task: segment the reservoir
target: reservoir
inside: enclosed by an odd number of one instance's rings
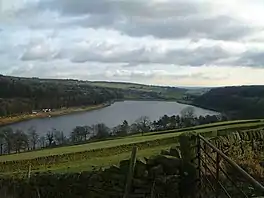
[[[15,130],[20,129],[26,132],[31,126],[35,127],[39,135],[44,135],[53,128],[64,132],[67,137],[76,126],[83,126],[87,125],[90,126],[94,124],[101,123],[105,123],[108,127],[112,127],[116,126],[126,120],[131,124],[137,119],[142,116],[147,116],[153,121],[158,119],[162,116],[166,114],[169,116],[176,115],[180,115],[180,112],[189,105],[177,103],[178,102],[158,101],[120,101],[101,109],[91,111],[75,113],[72,114],[55,117],[36,119],[31,120],[13,124],[8,126]],[[193,107],[197,116],[214,115],[218,113],[216,112],[196,107]]]

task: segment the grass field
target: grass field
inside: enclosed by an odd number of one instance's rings
[[[203,125],[184,129],[163,131],[161,132],[151,132],[147,133],[143,136],[139,134],[125,137],[121,138],[115,138],[115,139],[96,142],[79,145],[63,147],[56,148],[50,149],[46,149],[35,151],[22,153],[18,154],[14,154],[2,156],[0,156],[0,162],[7,161],[21,160],[47,156],[79,152],[90,150],[106,148],[114,147],[116,146],[136,143],[161,139],[178,136],[183,133],[188,131],[192,131],[198,133],[214,131],[228,129],[234,129],[244,127],[264,126],[264,122],[253,122],[254,120],[246,120],[242,121],[232,121]],[[206,127],[207,128],[198,129],[202,127]],[[226,124],[223,126],[221,125]]]
[[[97,170],[101,168],[105,168],[109,167],[113,165],[118,165],[120,161],[125,160],[130,158],[131,152],[125,152],[120,154],[114,155],[110,155],[106,157],[94,157],[91,159],[82,160],[76,161],[70,161],[66,163],[61,163],[56,165],[50,166],[40,166],[36,167],[31,171],[34,172],[41,172],[48,171],[60,173],[70,172],[74,172],[89,171],[96,169]],[[177,144],[166,144],[168,145],[157,146],[159,147],[150,148],[142,150],[137,151],[137,158],[142,159],[145,157],[147,157],[160,154],[160,151],[168,149]],[[18,171],[16,172],[6,172],[3,174],[27,174],[27,171]]]
[[[199,126],[178,130],[174,130],[158,132],[151,132],[147,133],[143,136],[139,135],[134,135],[121,138],[90,143],[80,145],[56,148],[51,149],[47,149],[3,156],[0,157],[0,162],[28,160],[50,156],[59,156],[63,154],[69,154],[81,152],[91,152],[104,149],[104,154],[100,157],[97,155],[91,155],[90,157],[79,160],[70,161],[63,161],[50,165],[40,165],[36,167],[32,167],[34,171],[46,171],[48,170],[58,172],[66,172],[90,170],[94,168],[105,167],[115,164],[118,164],[121,160],[129,158],[130,152],[127,150],[121,151],[120,153],[116,153],[106,152],[111,148],[122,146],[131,145],[140,143],[149,142],[157,140],[167,139],[179,136],[181,134],[189,131],[199,133],[208,133],[213,131],[234,130],[238,130],[242,128],[249,127],[259,127],[264,127],[264,123],[263,120],[242,120],[240,121],[232,121]],[[157,154],[163,149],[167,149],[174,145],[178,144],[177,142],[173,143],[166,143],[166,140],[163,145],[159,145],[153,144],[154,146],[147,147],[141,148],[138,152],[138,157],[146,157]]]
[[[169,90],[165,87],[159,86],[152,86],[148,85],[131,83],[113,82],[102,82],[98,81],[96,82],[91,82],[92,85],[100,87],[113,88],[121,89],[125,90],[129,90],[147,92],[155,92],[161,94],[161,95],[163,98],[163,100],[178,100],[182,99],[183,95],[187,92],[187,89],[183,89],[179,88],[174,90],[167,91]],[[132,94],[132,95],[125,96],[126,99],[140,99],[137,94],[135,95]]]
[[[164,88],[156,86],[152,86],[141,84],[131,83],[107,82],[93,82],[90,84],[100,87],[114,88],[123,89],[128,89],[142,91],[160,91],[164,90]]]

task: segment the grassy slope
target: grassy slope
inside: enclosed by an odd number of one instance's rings
[[[42,166],[44,167],[32,167],[34,168],[33,172],[36,172],[49,171],[61,173],[66,172],[73,172],[90,171],[96,168],[96,169],[109,167],[112,165],[118,165],[121,160],[125,160],[130,158],[131,153],[129,152],[125,152],[120,154],[114,155],[110,155],[106,157],[95,157],[91,159],[84,160],[78,161],[71,161],[66,163],[62,163],[48,167]],[[177,145],[175,144],[167,144],[169,145],[164,145],[152,148],[145,149],[143,150],[139,150],[137,153],[137,158],[149,157],[150,156],[159,154],[161,150],[165,150],[171,148],[171,147]],[[27,174],[27,171],[23,171],[21,172],[16,172],[19,174]],[[12,173],[4,173],[7,174],[14,174]]]
[[[172,99],[177,100],[181,99],[184,94],[186,93],[187,89],[179,88],[177,90],[177,88],[173,91],[167,91],[167,87],[157,86],[152,86],[148,85],[131,83],[113,82],[103,82],[99,81],[97,82],[91,82],[92,85],[100,87],[113,88],[115,88],[127,90],[141,91],[146,92],[155,92],[160,93],[163,95],[164,99]],[[129,96],[125,99],[138,99],[137,96]]]
[[[48,155],[61,154],[67,152],[71,153],[80,151],[100,148],[111,147],[118,145],[130,144],[134,142],[143,142],[149,140],[161,139],[170,137],[174,137],[188,131],[192,131],[198,133],[204,133],[219,130],[231,129],[236,129],[242,127],[264,127],[263,119],[262,121],[257,123],[252,120],[246,120],[242,121],[232,121],[219,123],[215,123],[210,125],[203,125],[209,128],[198,129],[202,126],[192,127],[181,132],[173,133],[170,131],[166,131],[162,134],[154,133],[148,133],[143,136],[137,135],[117,139],[98,142],[83,145],[58,148],[38,151],[27,153],[22,153],[17,155],[13,155],[5,156],[0,157],[0,161],[11,160],[18,160],[38,157]],[[113,165],[118,165],[120,161],[125,159],[129,159],[130,155],[130,152],[125,151],[119,154],[115,154],[107,156],[101,157],[94,157],[87,159],[83,160],[63,162],[50,166],[38,166],[32,167],[32,172],[39,172],[48,171],[61,173],[64,172],[73,172],[90,171],[94,169],[104,168]],[[171,143],[143,149],[140,149],[137,154],[137,158],[147,157],[159,154],[161,150],[170,148],[177,145],[179,143],[175,142],[176,143]],[[10,172],[0,173],[3,174],[11,175],[15,174],[19,176],[27,174],[27,171],[21,171],[15,172]],[[228,123],[231,125],[224,125]]]
[[[115,82],[103,82],[97,81],[99,82],[91,82],[91,84],[100,87],[106,87],[110,88],[127,89],[137,90],[146,91],[160,91],[164,89],[162,87],[154,86],[150,86],[142,84],[129,83]]]
[[[234,121],[231,121],[230,124],[231,125],[219,126],[224,123],[217,123],[209,125],[205,125],[209,128],[198,129],[202,126],[199,126],[190,128],[180,132],[177,132],[177,130],[166,131],[162,132],[156,132],[148,133],[143,136],[139,135],[128,136],[128,137],[114,139],[85,144],[80,145],[63,147],[50,149],[38,150],[40,151],[27,152],[19,154],[15,154],[3,156],[0,156],[0,161],[8,161],[28,159],[53,155],[57,155],[69,153],[73,153],[83,151],[93,150],[94,149],[109,148],[121,145],[125,145],[129,144],[142,142],[173,137],[177,136],[187,131],[193,131],[199,133],[203,132],[207,132],[226,129],[235,129],[240,127],[249,126],[263,126],[264,124],[263,122],[253,123],[249,123],[249,121],[237,121],[237,124],[234,124]]]

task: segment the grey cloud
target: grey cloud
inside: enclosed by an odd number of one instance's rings
[[[197,13],[206,10],[207,6],[206,5],[200,6],[201,4],[194,0],[183,1],[183,0],[172,1],[168,1],[165,3],[154,4],[150,1],[132,0],[102,0],[92,1],[82,0],[78,0],[78,4],[76,1],[68,0],[60,1],[62,0],[50,0],[46,1],[41,1],[38,6],[41,10],[45,9],[58,11],[65,15],[85,15],[89,14],[93,15],[102,14],[120,16],[120,15],[135,16],[143,16],[153,18],[165,18],[173,16],[183,16]]]
[[[242,54],[238,59],[232,62],[232,64],[238,65],[241,66],[264,67],[264,50],[262,51],[247,51]]]
[[[176,64],[183,65],[197,66],[204,65],[208,64],[209,65],[221,59],[227,58],[232,55],[231,54],[220,47],[218,46],[214,46],[210,47],[199,47],[195,49],[189,50],[174,50],[168,53],[166,58],[168,58],[172,57]]]
[[[223,16],[219,16],[212,18],[205,18],[197,16],[193,18],[179,18],[175,17],[165,21],[161,19],[153,20],[149,20],[145,21],[140,18],[130,21],[129,25],[122,25],[117,28],[122,31],[131,36],[135,36],[139,37],[148,35],[152,35],[156,37],[163,38],[171,38],[169,39],[178,38],[195,38],[193,39],[202,38],[207,38],[221,40],[227,40],[238,39],[252,32],[254,30],[248,26],[242,24],[238,21],[229,17]]]
[[[80,0],[78,2],[70,0],[51,0],[47,1],[41,1],[38,8],[41,10],[51,10],[60,12],[63,16],[83,16],[85,17],[69,22],[71,25],[97,28],[101,27],[115,29],[124,33],[130,36],[138,37],[152,35],[159,38],[182,38],[186,37],[197,38],[207,38],[223,40],[227,40],[238,39],[256,30],[248,24],[245,24],[229,16],[212,16],[210,13],[210,3],[203,3],[193,0],[181,0],[169,1],[162,3],[156,4],[150,1],[132,0],[98,0],[94,1]]]
[[[182,48],[178,49],[170,50],[164,53],[159,52],[156,48],[152,47],[153,48],[140,47],[132,50],[130,49],[122,49],[122,47],[116,46],[111,47],[103,44],[97,46],[93,45],[89,45],[85,48],[80,49],[76,48],[69,49],[69,50],[64,52],[60,52],[62,55],[65,54],[71,55],[71,61],[77,63],[91,62],[114,63],[123,63],[123,67],[133,67],[139,64],[173,64],[182,65],[199,66],[208,64],[208,65],[212,64],[220,59],[228,58],[232,54],[230,54],[219,46],[205,47],[199,47],[194,49]],[[109,51],[113,51],[113,53],[108,53]]]

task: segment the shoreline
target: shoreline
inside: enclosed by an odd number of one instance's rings
[[[193,103],[189,101],[180,100],[176,102],[179,102],[177,103],[189,105],[199,108],[209,110],[214,112],[219,113],[218,110],[212,108],[200,106],[200,105]]]
[[[96,105],[88,106],[72,107],[65,109],[57,109],[51,112],[42,112],[35,114],[27,114],[16,116],[10,117],[6,117],[0,118],[0,127],[4,127],[9,125],[18,123],[35,119],[39,119],[48,118],[49,116],[53,117],[57,117],[61,116],[68,115],[76,113],[85,112],[96,110],[98,110],[106,107],[111,105],[116,101],[112,102]]]
[[[42,112],[35,114],[25,114],[17,116],[7,117],[0,117],[0,127],[6,127],[6,126],[18,123],[35,119],[41,119],[48,118],[49,116],[53,117],[57,117],[76,113],[85,112],[102,109],[111,105],[117,102],[130,101],[170,101],[179,102],[175,100],[150,99],[139,99],[141,98],[135,99],[131,98],[127,98],[125,99],[118,99],[110,101],[109,102],[97,105],[88,106],[72,107],[65,109],[55,109],[54,111],[50,112]]]
[[[57,109],[51,112],[43,112],[35,114],[26,114],[17,116],[0,118],[0,128],[3,127],[14,124],[18,123],[35,119],[39,119],[48,118],[49,116],[53,117],[57,117],[66,115],[75,114],[73,113],[87,112],[102,109],[111,105],[117,102],[130,101],[157,101],[172,102],[176,102],[182,104],[191,105],[196,107],[205,109],[216,112],[217,114],[217,111],[208,108],[204,108],[200,106],[193,104],[190,102],[182,100],[154,99],[139,99],[141,98],[135,99],[131,98],[127,98],[125,99],[118,99],[101,104],[97,105],[88,106],[72,107],[65,109]]]

